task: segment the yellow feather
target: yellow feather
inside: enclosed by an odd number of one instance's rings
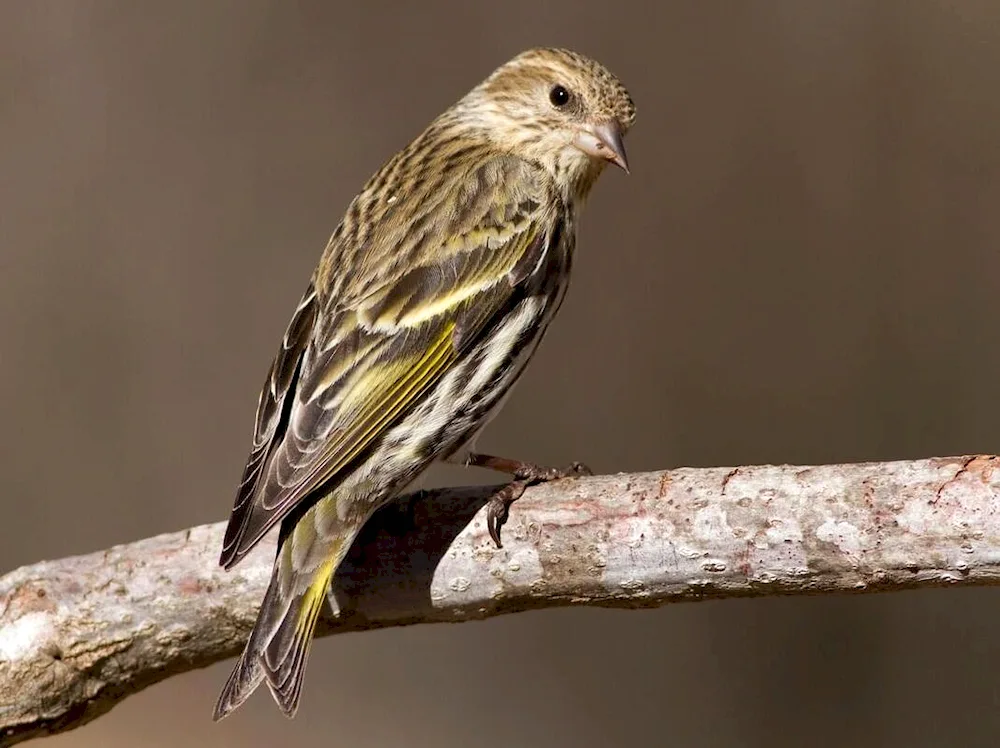
[[[300,635],[310,636],[314,628],[328,588],[335,569],[335,561],[339,559],[339,540],[333,542],[330,552],[329,560],[320,566],[303,596],[296,627]]]
[[[458,287],[398,318],[398,326],[409,328],[414,328],[435,317],[439,316],[451,308],[455,307],[486,288],[496,282],[496,278],[479,278],[479,282],[466,284]]]
[[[415,393],[438,373],[442,371],[455,354],[452,338],[456,323],[448,322],[442,331],[421,357],[415,361],[405,360],[391,365],[392,371],[388,377],[384,366],[364,372],[350,391],[367,394],[375,392],[362,407],[364,411],[340,437],[330,443],[324,451],[332,459],[328,464],[326,460],[320,460],[325,475],[334,474],[358,455],[379,432],[385,424],[390,421],[411,402]],[[387,381],[392,384],[386,392],[385,385]]]

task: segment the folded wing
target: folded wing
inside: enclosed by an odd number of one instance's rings
[[[525,163],[514,159],[493,159],[458,180],[450,200],[427,201],[434,215],[418,216],[420,226],[435,226],[434,232],[406,245],[412,261],[384,262],[385,274],[373,277],[370,266],[356,269],[369,280],[363,294],[324,300],[311,284],[293,317],[259,400],[253,445],[226,532],[221,562],[227,568],[238,562],[270,528],[298,506],[332,487],[400,417],[426,394],[472,342],[489,329],[490,321],[505,309],[516,289],[539,266],[560,216],[545,181]],[[349,278],[338,277],[332,288],[350,288]],[[376,247],[370,251],[376,255],[394,248]],[[352,267],[340,267],[335,272],[350,275]],[[358,255],[353,252],[339,252],[340,257]]]

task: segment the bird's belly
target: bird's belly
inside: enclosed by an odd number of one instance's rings
[[[469,419],[472,421],[464,431],[458,427],[454,430],[457,435],[440,450],[437,459],[447,460],[456,464],[466,464],[468,454],[474,451],[476,442],[481,434],[506,403],[523,371],[538,345],[542,337],[541,333],[518,353],[500,389],[500,394],[490,402],[485,402],[476,411],[477,418]]]
[[[389,433],[390,442],[398,435],[404,454],[409,448],[434,459],[446,457],[468,442],[498,412],[535,351],[543,335],[550,317],[546,313],[549,299],[533,296],[525,299],[498,324],[491,333],[464,355],[442,379],[424,402]]]
[[[552,297],[530,296],[515,307],[477,344],[464,354],[415,407],[387,432],[364,461],[335,488],[334,494],[351,496],[352,501],[341,503],[355,511],[367,514],[415,479],[435,460],[446,457],[460,449],[496,414],[535,351],[554,312]]]

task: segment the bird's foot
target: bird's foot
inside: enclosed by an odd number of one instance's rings
[[[564,468],[543,467],[526,462],[477,453],[470,453],[466,461],[466,465],[488,468],[512,475],[514,480],[491,497],[487,505],[487,525],[490,536],[498,548],[502,548],[500,532],[508,517],[510,505],[520,498],[528,487],[540,483],[570,477],[576,477],[592,475],[592,471],[585,465],[577,461]]]

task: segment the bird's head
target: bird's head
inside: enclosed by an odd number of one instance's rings
[[[457,108],[465,122],[482,128],[499,147],[540,163],[551,172],[556,181],[577,197],[583,197],[605,165],[610,162],[629,172],[623,138],[635,121],[635,106],[623,84],[601,64],[580,54],[565,49],[539,48],[524,52],[499,68],[460,102]]]

